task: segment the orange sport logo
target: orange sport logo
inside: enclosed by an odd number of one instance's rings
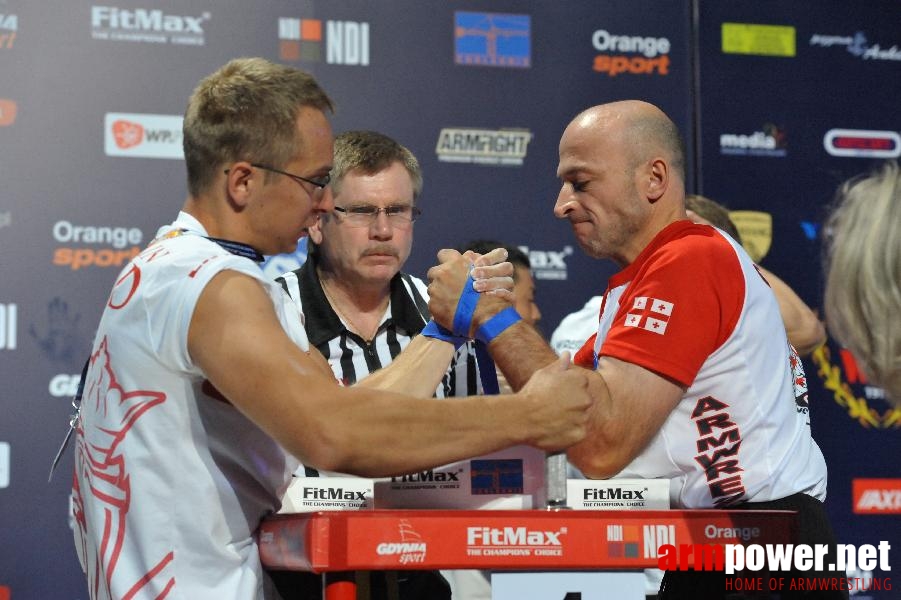
[[[669,74],[670,59],[668,55],[671,48],[670,39],[663,37],[657,38],[648,36],[626,35],[615,34],[601,28],[592,34],[592,44],[595,50],[602,53],[596,56],[593,63],[593,70],[614,77],[623,74],[650,75],[659,75],[664,76]]]

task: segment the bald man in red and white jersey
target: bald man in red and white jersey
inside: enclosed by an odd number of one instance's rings
[[[568,459],[589,478],[637,477],[669,479],[673,508],[745,508],[798,510],[801,542],[835,544],[822,502],[826,494],[826,464],[811,434],[806,382],[801,363],[788,342],[775,297],[744,250],[714,227],[690,223],[685,210],[684,152],[677,126],[657,107],[641,101],[624,101],[591,107],[574,118],[561,137],[557,175],[563,182],[554,210],[556,217],[568,219],[581,249],[594,258],[610,258],[622,268],[607,283],[597,333],[578,353],[576,362],[600,375],[592,380],[594,404],[587,438],[567,451]],[[515,390],[536,370],[554,360],[555,354],[535,330],[518,321],[493,337],[488,350]],[[456,296],[465,275],[465,261],[451,251],[443,251],[441,265],[430,270],[430,311],[443,326],[453,322]],[[717,598],[725,594],[725,579],[668,572],[660,598]],[[803,598],[846,598],[846,592],[835,591]],[[472,324],[478,329],[494,314],[489,310]],[[498,299],[496,313],[506,308]]]

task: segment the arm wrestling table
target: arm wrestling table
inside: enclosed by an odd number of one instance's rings
[[[266,568],[310,571],[327,574],[323,600],[356,600],[356,587],[351,572],[369,570],[464,569],[511,570],[524,571],[630,569],[657,568],[657,548],[663,544],[792,543],[797,537],[796,512],[784,511],[676,510],[547,511],[543,510],[376,510],[368,511],[337,511],[276,515],[264,521],[259,532],[260,556]]]

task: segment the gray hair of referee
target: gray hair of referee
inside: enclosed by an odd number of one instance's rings
[[[332,191],[335,196],[339,195],[342,181],[347,173],[358,170],[368,175],[374,175],[388,168],[396,162],[402,164],[410,176],[413,185],[414,201],[420,196],[423,186],[422,172],[418,161],[411,151],[390,137],[379,132],[364,130],[354,130],[342,133],[335,138],[334,149],[334,163],[331,173]]]
[[[901,285],[901,171],[896,161],[888,161],[869,174],[852,178],[841,185],[836,196],[836,205],[827,221],[824,233],[827,241],[825,249],[826,274],[825,307],[827,326],[841,343],[851,351],[872,383],[883,387],[894,406],[901,407]]]

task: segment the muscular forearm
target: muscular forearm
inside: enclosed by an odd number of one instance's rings
[[[503,332],[489,344],[488,349],[497,366],[501,371],[514,391],[521,389],[535,371],[556,360],[556,355],[537,331],[531,326],[521,320]]]
[[[356,384],[361,387],[399,392],[420,398],[427,398],[433,396],[438,385],[446,372],[454,351],[453,344],[417,335],[411,342],[388,366],[377,371]]]

